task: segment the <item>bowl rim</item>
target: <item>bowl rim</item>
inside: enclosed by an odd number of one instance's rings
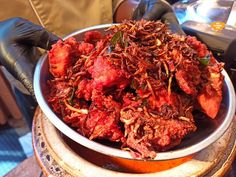
[[[47,103],[42,92],[40,85],[41,80],[40,77],[41,69],[47,59],[47,55],[45,53],[39,60],[36,66],[34,74],[34,79],[33,83],[36,99],[40,107],[46,116],[57,129],[70,138],[76,142],[88,148],[96,151],[106,155],[134,160],[135,158],[131,156],[130,152],[110,147],[88,139],[71,128],[58,117],[52,110]],[[228,128],[232,121],[235,114],[235,93],[233,85],[226,71],[223,69],[222,73],[224,76],[224,81],[231,95],[229,95],[229,107],[226,117],[227,121],[223,121],[221,125],[216,130],[206,138],[198,143],[189,147],[183,148],[178,150],[174,150],[163,152],[157,152],[157,156],[153,159],[149,160],[167,160],[179,158],[194,154],[194,153],[198,152],[214,142],[219,139]],[[102,25],[98,25],[82,29],[74,32],[63,38],[66,39],[75,35],[88,31],[98,29],[106,28],[116,24],[104,24]],[[141,158],[136,160],[142,160]]]

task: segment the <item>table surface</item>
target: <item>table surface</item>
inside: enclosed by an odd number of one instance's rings
[[[32,156],[28,158],[21,163],[15,168],[7,174],[6,173],[5,177],[36,177],[40,176],[41,170],[35,158],[35,156]]]

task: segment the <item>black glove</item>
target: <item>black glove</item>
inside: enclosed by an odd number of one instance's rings
[[[185,35],[185,34],[181,28],[173,10],[171,6],[167,1],[163,0],[141,0],[139,4],[135,10],[133,15],[133,19],[135,20],[139,20],[143,18],[143,19],[148,20],[160,20],[167,25],[172,32],[181,35]]]
[[[38,59],[39,55],[36,55],[36,46],[45,49],[50,49],[51,45],[56,42],[59,38],[51,33],[47,31],[42,27],[34,24],[27,20],[20,18],[13,18],[5,21],[0,22],[0,61],[2,65],[6,67],[6,69],[28,89],[32,96],[34,96],[33,85],[32,86],[34,68],[36,63],[36,59]]]

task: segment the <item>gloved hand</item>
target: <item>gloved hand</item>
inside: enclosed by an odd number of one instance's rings
[[[27,20],[20,18],[13,18],[8,20],[0,22],[0,63],[5,66],[8,71],[26,87],[33,97],[34,96],[33,85],[32,86],[33,77],[33,73],[36,62],[39,56],[36,53],[36,46],[45,49],[50,49],[51,45],[56,42],[59,38],[46,30],[42,27],[34,24]]]
[[[181,35],[185,35],[185,34],[181,28],[173,10],[171,6],[167,1],[163,0],[141,0],[139,4],[135,10],[133,14],[133,19],[135,20],[139,20],[143,18],[143,19],[148,20],[160,20],[167,25],[172,32]]]

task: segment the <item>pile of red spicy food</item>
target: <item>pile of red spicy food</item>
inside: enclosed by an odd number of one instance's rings
[[[194,37],[188,36],[179,36],[171,33],[164,23],[142,20],[140,21],[125,21],[119,25],[115,25],[107,29],[110,34],[104,35],[97,31],[90,31],[85,34],[83,41],[77,41],[73,38],[57,42],[48,53],[49,58],[50,72],[54,77],[48,81],[50,92],[48,96],[48,101],[54,112],[68,124],[81,134],[91,139],[104,139],[121,144],[121,149],[129,151],[134,158],[156,158],[157,152],[166,151],[178,145],[185,136],[196,131],[195,118],[192,111],[199,110],[214,120],[218,112],[222,98],[223,75],[221,74],[223,63],[218,63],[206,46]]]

